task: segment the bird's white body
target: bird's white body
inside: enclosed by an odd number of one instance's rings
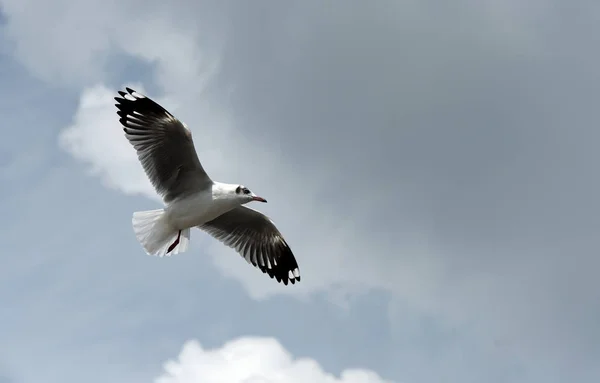
[[[231,198],[231,193],[237,185],[233,185],[216,182],[214,182],[211,189],[191,194],[175,200],[167,204],[165,210],[165,221],[175,230],[181,230],[198,226],[210,221],[230,210],[240,205],[240,199]]]
[[[134,231],[138,240],[149,255],[163,256],[185,252],[188,246],[191,228],[200,226],[241,205],[242,201],[235,197],[235,189],[238,185],[212,182],[211,187],[178,198],[165,204],[165,208],[161,209],[134,213],[132,220]]]

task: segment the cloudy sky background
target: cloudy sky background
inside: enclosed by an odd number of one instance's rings
[[[267,382],[364,383],[511,382],[596,382],[600,380],[600,258],[600,195],[598,108],[600,81],[600,4],[592,1],[354,1],[180,1],[0,0],[0,186],[0,240],[3,245],[0,273],[0,383],[109,382],[114,383]],[[260,209],[273,218],[296,253],[303,279],[299,285],[281,286],[246,264],[237,254],[199,231],[193,231],[189,253],[162,259],[146,257],[131,230],[132,211],[158,208],[158,201],[119,126],[112,97],[126,85],[155,98],[190,126],[202,163],[214,179],[242,183],[270,201]]]

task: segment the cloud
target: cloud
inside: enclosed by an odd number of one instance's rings
[[[164,366],[165,373],[153,382],[158,383],[215,383],[219,382],[238,383],[274,383],[278,382],[301,383],[309,382],[314,383],[377,383],[392,382],[382,378],[373,371],[361,369],[349,369],[342,371],[339,378],[324,371],[320,365],[312,359],[306,358],[295,358],[276,340],[272,338],[244,337],[226,343],[219,349],[205,349],[195,340],[186,341],[177,359],[169,361]]]
[[[236,254],[202,235],[193,233],[191,252],[204,241],[221,272],[241,282],[253,298],[261,299],[278,294],[307,294],[321,291],[359,294],[370,289],[384,290],[398,305],[427,313],[448,324],[468,324],[484,339],[496,338],[534,370],[556,377],[586,373],[599,354],[595,321],[598,316],[597,237],[600,184],[596,175],[598,131],[595,124],[598,55],[589,49],[596,34],[597,7],[554,8],[544,1],[524,8],[520,2],[493,3],[390,2],[378,8],[348,1],[332,12],[319,2],[304,2],[291,8],[265,3],[194,8],[189,2],[141,7],[137,1],[120,2],[118,7],[136,11],[136,22],[108,2],[102,12],[77,11],[83,22],[98,16],[97,24],[73,37],[74,25],[40,36],[38,31],[62,20],[59,13],[32,23],[40,9],[2,1],[9,18],[6,28],[16,40],[16,56],[42,78],[57,83],[72,77],[78,88],[86,84],[72,124],[61,133],[61,146],[83,162],[111,188],[156,199],[118,125],[112,100],[117,82],[107,69],[116,55],[123,61],[139,60],[152,68],[143,87],[191,127],[200,157],[214,179],[244,183],[271,201],[263,210],[272,216],[298,255],[304,282],[291,288],[279,286],[243,262]],[[394,324],[407,312],[391,312]],[[101,60],[92,59],[91,52],[101,52]]]
[[[76,3],[69,0],[59,0],[50,5],[34,0],[17,1],[11,0],[1,0],[2,12],[9,16],[1,29],[12,46],[5,49],[12,54],[35,75],[57,86],[77,88],[82,85],[91,85],[100,80],[113,78],[110,68],[125,54],[135,56],[141,62],[152,66],[161,56],[168,55],[173,59],[170,66],[159,66],[156,79],[167,78],[169,83],[175,85],[186,82],[191,75],[190,68],[196,68],[198,63],[207,70],[214,69],[216,64],[207,52],[194,56],[190,51],[195,51],[191,45],[198,40],[206,40],[202,46],[208,50],[219,50],[220,40],[205,33],[205,28],[218,28],[219,15],[214,13],[198,24],[198,15],[189,11],[192,4],[196,11],[198,6],[184,1],[177,1],[168,5],[161,2],[133,0],[123,2],[112,0],[105,1],[85,0]],[[167,44],[155,44],[155,36],[170,42]],[[196,83],[196,89],[202,89],[201,84]],[[46,31],[40,35],[39,30]]]
[[[116,128],[115,117],[109,119],[109,110],[114,113],[114,106],[113,99],[115,93],[100,85],[83,91],[79,107],[73,118],[73,124],[62,132],[59,138],[59,143],[62,148],[78,159],[86,162],[91,165],[90,172],[99,176],[108,187],[115,188],[129,194],[143,194],[150,198],[156,198],[149,181],[137,163],[137,158],[134,151],[129,150],[128,143],[120,139],[120,130]],[[136,87],[142,91],[143,87]],[[93,161],[101,158],[101,161]],[[110,173],[106,172],[110,168]]]

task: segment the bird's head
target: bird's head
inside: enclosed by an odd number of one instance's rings
[[[266,204],[267,200],[263,198],[258,196],[246,187],[242,185],[238,185],[235,190],[236,197],[242,200],[242,204],[244,204],[253,201],[264,202]]]

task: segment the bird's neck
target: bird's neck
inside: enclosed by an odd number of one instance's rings
[[[226,199],[237,200],[237,196],[235,192],[236,188],[240,185],[235,184],[231,184],[218,182],[213,182],[212,191],[213,199]]]

